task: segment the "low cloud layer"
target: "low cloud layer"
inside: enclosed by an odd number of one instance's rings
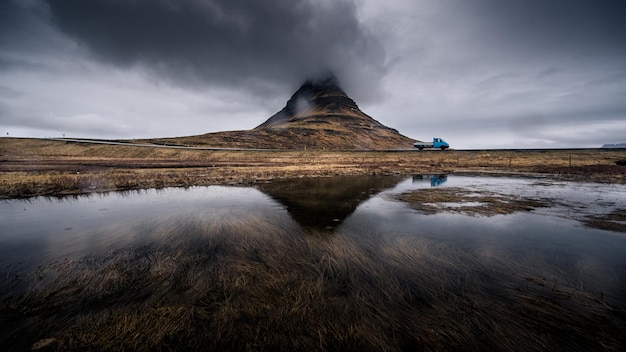
[[[422,140],[441,135],[458,148],[511,147],[585,147],[626,141],[626,67],[626,3],[620,0],[535,0],[515,1],[391,0],[383,2],[371,0],[273,0],[260,2],[251,0],[8,0],[0,3],[0,127],[15,135],[61,135],[120,138],[188,135],[223,130],[252,128],[280,109],[303,80],[333,70],[348,93],[367,114],[408,136]]]

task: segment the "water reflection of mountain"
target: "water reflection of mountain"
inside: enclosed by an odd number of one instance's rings
[[[352,214],[359,204],[382,191],[393,187],[401,181],[404,177],[386,176],[338,176],[326,178],[306,178],[282,180],[277,180],[270,183],[259,185],[259,189],[277,201],[284,205],[294,220],[304,227],[319,229],[328,229],[336,227],[351,214]]]

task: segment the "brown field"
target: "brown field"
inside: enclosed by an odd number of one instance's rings
[[[0,142],[0,199],[46,195],[78,194],[91,192],[217,184],[252,184],[273,179],[294,177],[372,174],[475,173],[518,174],[536,174],[572,180],[619,183],[626,183],[626,166],[620,166],[626,158],[626,151],[606,149],[572,150],[548,150],[426,151],[333,151],[311,150],[271,151],[218,151],[139,147],[118,145],[103,145],[49,140],[2,138]]]

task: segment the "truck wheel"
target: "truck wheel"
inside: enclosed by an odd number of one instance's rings
[[[422,147],[418,147],[418,148],[421,152],[424,148]]]
[[[443,146],[441,147],[440,147],[442,151],[447,149],[447,147]]]

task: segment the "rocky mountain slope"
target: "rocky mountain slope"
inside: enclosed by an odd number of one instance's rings
[[[341,88],[337,80],[332,74],[323,79],[306,81],[291,97],[283,109],[252,130],[232,131],[212,133],[197,136],[152,140],[157,143],[218,147],[244,148],[299,149],[356,150],[411,149],[414,140],[400,134],[397,130],[387,127],[361,111],[357,105]]]

